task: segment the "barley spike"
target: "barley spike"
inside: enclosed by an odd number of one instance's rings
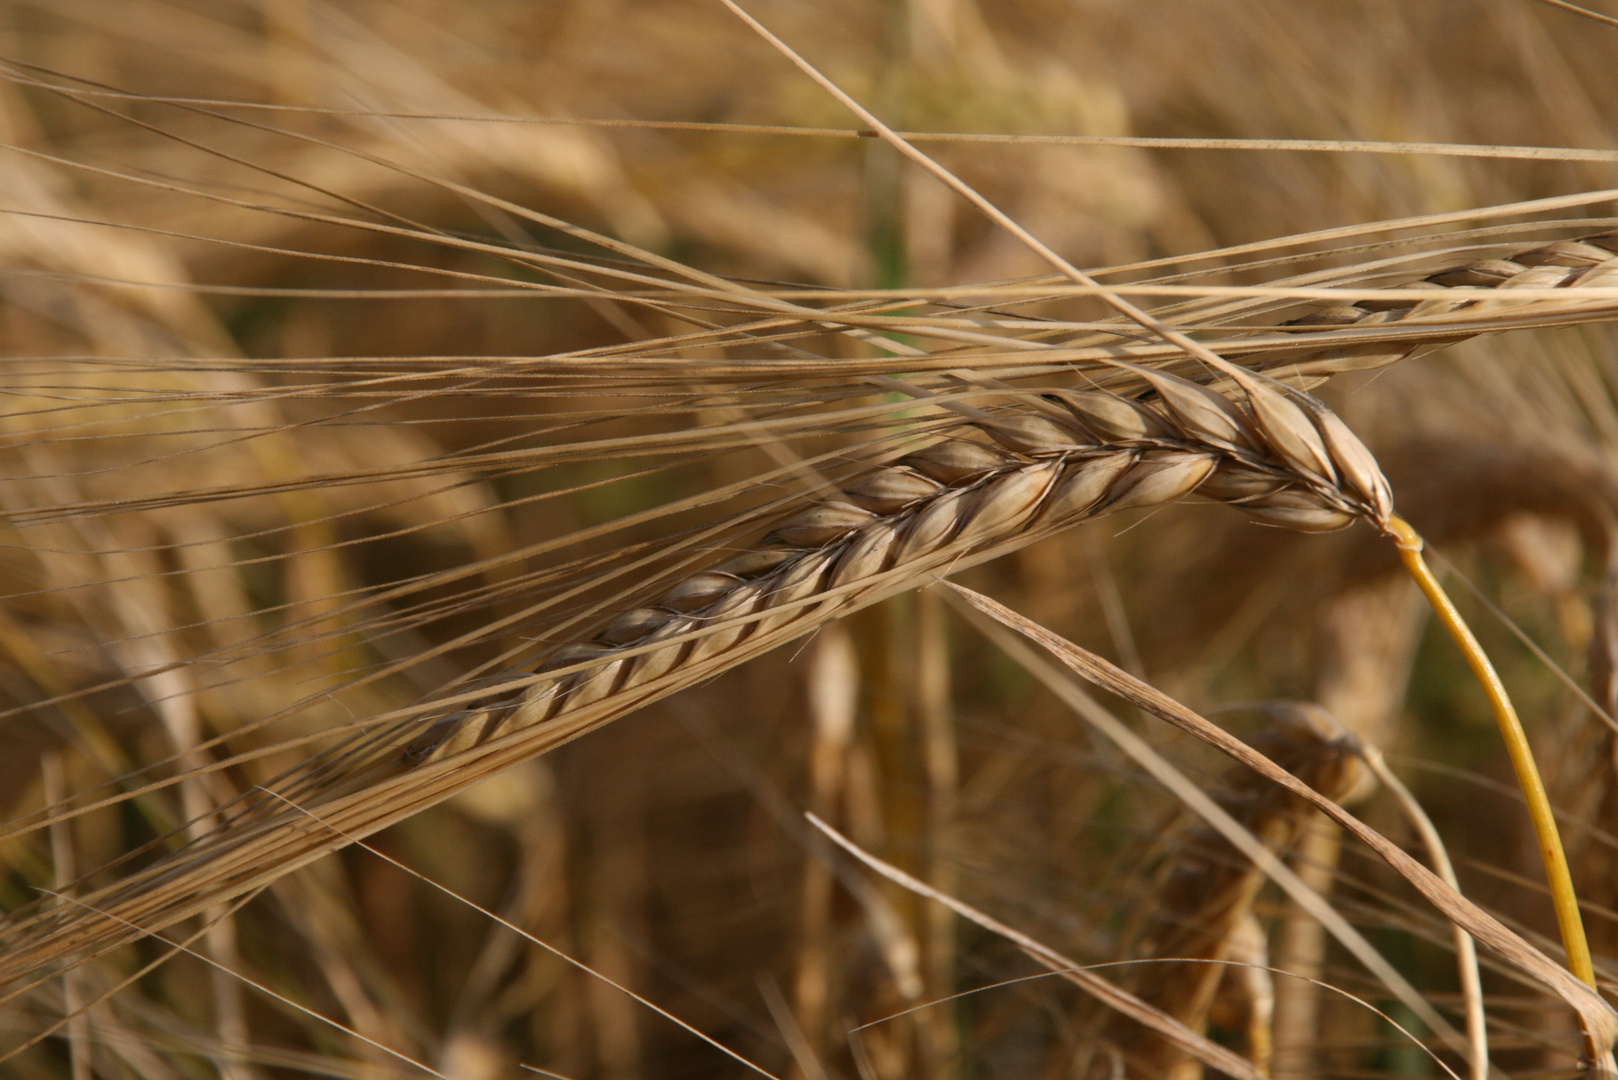
[[[1034,407],[968,424],[951,437],[854,479],[841,494],[804,509],[776,525],[759,549],[683,579],[653,604],[622,613],[591,641],[553,653],[517,704],[506,698],[460,713],[459,726],[437,719],[405,752],[412,763],[435,761],[522,726],[550,721],[620,690],[644,688],[655,679],[677,681],[682,667],[732,649],[752,656],[751,641],[773,645],[939,573],[1114,510],[1163,505],[1199,491],[1243,510],[1261,521],[1311,533],[1339,529],[1364,516],[1380,528],[1392,511],[1386,485],[1367,450],[1325,406],[1303,394],[1256,378],[1241,401],[1172,375],[1149,374],[1157,399],[1147,402],[1094,393],[1053,393],[1043,400],[1062,406],[1062,414]],[[460,727],[476,727],[479,736],[471,743]]]
[[[1292,388],[1243,389],[1226,396],[1172,376],[1155,374],[1152,400],[1060,391],[959,425],[946,438],[850,480],[844,491],[777,521],[757,546],[629,604],[588,639],[561,646],[531,669],[484,680],[488,693],[456,685],[453,707],[416,706],[417,716],[311,760],[300,772],[204,838],[82,899],[82,907],[49,909],[13,925],[0,951],[0,985],[71,954],[88,955],[173,923],[273,879],[474,783],[496,767],[548,749],[877,601],[1113,510],[1159,506],[1201,491],[1265,522],[1310,532],[1341,528],[1362,517],[1384,532],[1392,510],[1387,487],[1369,452],[1325,406]]]

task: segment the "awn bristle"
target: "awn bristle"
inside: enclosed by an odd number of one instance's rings
[[[401,750],[398,726],[337,757],[317,758],[281,799],[265,798],[200,841],[83,900],[84,907],[42,913],[16,927],[0,964],[0,981],[18,978],[69,954],[104,949],[260,885],[476,782],[499,765],[540,752],[888,596],[1110,511],[1160,506],[1195,493],[1235,506],[1266,523],[1312,532],[1341,529],[1361,517],[1384,529],[1393,511],[1388,485],[1370,452],[1336,415],[1312,397],[1257,377],[1244,380],[1244,403],[1173,375],[1142,372],[1156,394],[1149,402],[1097,392],[1052,391],[1040,405],[975,421],[950,438],[863,475],[841,494],[782,520],[755,550],[683,579],[652,605],[624,612],[590,641],[563,647],[531,674],[507,673],[503,687],[456,711],[409,723],[415,734]]]
[[[1503,258],[1478,261],[1437,272],[1399,288],[1429,288],[1443,291],[1429,300],[1360,300],[1351,305],[1330,308],[1296,321],[1293,325],[1373,325],[1448,314],[1483,303],[1497,305],[1502,299],[1496,296],[1485,302],[1470,294],[1478,290],[1496,293],[1525,289],[1618,288],[1618,231],[1538,247]]]
[[[1565,308],[1566,301],[1510,298],[1509,293],[1522,290],[1567,290],[1573,302],[1582,290],[1618,288],[1618,232],[1608,232],[1539,246],[1498,258],[1465,263],[1392,287],[1433,291],[1432,299],[1361,299],[1349,304],[1326,307],[1287,323],[1287,327],[1322,331],[1388,329],[1456,324],[1456,334],[1422,338],[1417,348],[1445,346],[1488,329],[1468,324],[1506,314],[1527,315],[1534,308]],[[1402,339],[1396,334],[1390,339],[1378,334],[1375,342],[1303,356],[1292,354],[1262,362],[1260,368],[1282,368],[1293,380],[1309,387],[1338,372],[1388,365],[1411,354],[1412,348],[1398,346]]]
[[[556,719],[573,709],[662,680],[675,683],[682,667],[736,649],[750,655],[749,638],[770,646],[941,573],[1106,512],[1169,503],[1194,492],[1238,507],[1261,521],[1307,532],[1336,530],[1363,516],[1381,527],[1391,513],[1390,490],[1368,450],[1323,404],[1301,393],[1252,380],[1245,408],[1199,384],[1156,373],[1145,375],[1159,398],[1154,404],[1097,392],[1058,391],[1045,396],[1063,408],[994,417],[974,424],[996,444],[965,438],[947,439],[867,474],[834,498],[779,523],[758,549],[680,581],[654,604],[623,613],[590,641],[567,646],[551,655],[519,698],[496,701],[440,719],[404,750],[409,763],[438,760],[500,735]]]

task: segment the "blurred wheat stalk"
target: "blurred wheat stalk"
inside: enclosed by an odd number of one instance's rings
[[[1498,1070],[1568,1072],[1606,1037],[1603,1005],[1558,982],[1534,865],[1496,843],[1456,860],[1492,913],[1408,869],[1442,917],[1275,783],[1238,770],[1215,787],[1235,834],[1177,825],[1177,801],[973,649],[955,645],[936,599],[876,601],[1016,549],[973,575],[1043,626],[1117,657],[1183,701],[1311,696],[1359,740],[1464,771],[1426,789],[1443,836],[1519,835],[1516,812],[1465,809],[1494,751],[1432,719],[1476,709],[1425,653],[1408,724],[1399,721],[1421,622],[1364,529],[1299,540],[1208,510],[1154,510],[1192,492],[1311,531],[1389,512],[1380,469],[1316,390],[1369,439],[1409,516],[1442,548],[1500,550],[1519,572],[1502,594],[1573,675],[1515,665],[1580,880],[1601,979],[1612,977],[1614,642],[1607,594],[1614,506],[1611,320],[1618,306],[1610,159],[1513,153],[1516,144],[1611,145],[1601,42],[1576,22],[1499,2],[1472,24],[1367,6],[1173,5],[1195,57],[1124,11],[932,1],[757,14],[880,114],[918,130],[1428,139],[1507,148],[1489,157],[1195,154],[1051,143],[937,150],[957,173],[1087,274],[1057,277],[881,145],[787,131],[848,124],[721,7],[333,6],[290,0],[238,7],[55,0],[4,5],[5,490],[3,728],[6,1069],[21,1075],[510,1075],[522,1062],[572,1076],[672,1075],[754,1067],[803,1076],[1266,1069],[1292,1076],[1434,1067],[1352,997],[1381,1003],[1481,1077],[1483,1029],[1452,1030],[1451,919],[1487,943],[1488,1054]],[[1045,979],[928,1007],[848,1035],[848,1028],[1033,971],[1023,953],[962,932],[948,909],[865,879],[802,825],[804,807],[942,894],[1002,912],[1106,1009]],[[1353,739],[1254,730],[1294,771],[1335,770]],[[1102,303],[1110,295],[1237,367],[1213,368]],[[1504,63],[1513,108],[1443,114]],[[1110,538],[1056,530],[1083,517],[1137,508],[1154,519]],[[417,867],[530,937],[414,885],[386,855]],[[1505,329],[1458,365],[1393,363]],[[1257,868],[1297,845],[1284,907]],[[1111,989],[1067,968],[1114,959],[1140,961]],[[1341,956],[1325,947],[1311,894],[1339,911]],[[651,127],[491,121],[494,116],[619,118]],[[655,127],[700,116],[775,128],[750,132]],[[716,675],[824,623],[814,644]],[[1330,982],[1350,999],[1265,973],[1270,965]],[[378,854],[323,855],[384,827]],[[1195,745],[1171,745],[1185,770],[1208,770]],[[679,689],[629,726],[595,728]],[[1546,984],[1585,1016],[1582,1037]]]

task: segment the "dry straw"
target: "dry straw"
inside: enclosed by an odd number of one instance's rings
[[[1198,273],[1135,281],[1163,267],[1149,263],[1082,273],[799,61],[894,146],[1049,261],[1061,277],[950,289],[834,291],[729,279],[480,192],[472,184],[398,167],[367,141],[343,151],[346,162],[599,247],[607,258],[522,249],[418,228],[372,199],[341,197],[341,212],[288,205],[282,226],[350,229],[380,242],[429,241],[445,252],[501,260],[546,278],[518,284],[491,274],[445,270],[441,281],[592,303],[684,324],[662,337],[633,325],[632,342],[509,362],[446,362],[433,374],[474,384],[518,371],[559,399],[583,385],[661,396],[639,416],[676,427],[699,410],[729,410],[723,426],[462,455],[453,461],[366,459],[321,473],[153,492],[102,491],[15,508],[14,523],[57,525],[114,513],[135,515],[268,493],[281,497],[375,482],[459,490],[474,473],[646,455],[700,455],[759,446],[780,465],[767,479],[806,478],[831,497],[791,496],[675,541],[664,564],[634,551],[593,584],[622,589],[547,623],[547,642],[570,642],[537,663],[460,684],[412,708],[362,711],[352,739],[233,802],[188,808],[197,837],[107,886],[75,890],[72,904],[39,904],[4,926],[0,974],[12,998],[76,963],[254,890],[514,764],[880,600],[1113,511],[1153,509],[1192,495],[1232,506],[1264,523],[1315,533],[1363,520],[1392,537],[1486,682],[1531,804],[1574,971],[1594,982],[1548,804],[1501,684],[1419,560],[1419,541],[1397,517],[1383,472],[1348,426],[1304,391],[1333,374],[1371,368],[1489,331],[1610,321],[1618,311],[1618,233],[1573,222],[1542,229],[1485,223],[1530,213],[1575,212],[1613,198],[1601,192],[1317,233],[1205,253],[1262,285],[1208,284]],[[1336,807],[1187,710],[1061,642],[1043,642],[1079,672],[1234,755],[1302,800],[1307,798],[1371,844],[1451,917],[1579,1009],[1597,1062],[1611,1039],[1610,1012],[1546,958]],[[276,387],[212,377],[213,360],[168,360],[178,384],[146,402],[180,411],[202,400],[255,410],[249,428],[284,429]],[[169,180],[184,170],[156,168],[124,175],[25,149],[34,167],[140,184],[148,195],[195,198],[221,214],[257,211],[254,201]],[[789,440],[889,425],[897,416],[907,452],[891,437],[858,450],[866,472],[823,482],[848,448],[801,460]],[[525,613],[550,619],[606,561],[584,559],[555,573],[491,585],[484,597],[510,596],[535,583],[554,592]],[[105,273],[94,260],[68,265],[62,279],[141,297],[193,287],[152,270]],[[14,83],[102,110],[128,99],[36,68],[5,67]],[[595,168],[604,213],[623,234],[655,232],[611,168]],[[1039,298],[1097,297],[1119,314],[1089,321],[1023,316],[1014,306]],[[330,361],[330,370],[367,392],[404,396],[417,372]],[[1348,266],[1275,280],[1288,248],[1364,242],[1335,252]],[[361,604],[339,600],[289,626],[318,649]],[[63,474],[54,443],[80,438],[73,419],[54,429],[46,411],[34,459]],[[319,564],[330,521],[304,507],[293,515],[310,540],[304,566]],[[798,379],[812,390],[727,396],[696,384],[756,390],[764,370],[777,387]],[[833,361],[816,351],[827,333],[859,344],[862,356]],[[746,488],[745,481],[689,498],[674,509],[698,511]],[[30,210],[40,221],[73,222],[70,209],[44,199]],[[189,117],[224,122],[219,102],[188,101]],[[721,355],[736,345],[770,351],[768,364]],[[557,431],[611,414],[587,407],[557,423]],[[74,816],[49,798],[53,841]],[[868,401],[873,387],[911,396],[907,405]],[[330,148],[308,133],[283,133],[305,150]],[[535,143],[512,143],[511,162],[533,159]],[[220,651],[239,658],[265,646],[251,640]],[[436,581],[502,566],[501,555]],[[73,1059],[83,1060],[83,1025],[74,1026]],[[590,542],[612,535],[604,526],[573,534]],[[299,182],[299,199],[336,191]],[[469,520],[483,508],[462,501],[452,513]],[[916,421],[924,407],[941,409],[945,420]],[[1171,300],[1147,312],[1131,298]],[[1431,235],[1385,243],[1394,230]],[[243,764],[252,750],[210,769]]]
[[[71,914],[47,911],[12,926],[0,978],[19,979],[68,953],[95,953],[239,894],[482,778],[494,767],[552,746],[874,602],[1108,512],[1160,506],[1196,492],[1232,504],[1261,520],[1307,531],[1338,530],[1361,516],[1385,526],[1392,510],[1387,485],[1369,452],[1332,412],[1302,392],[1251,378],[1244,403],[1172,375],[1141,372],[1160,397],[1152,404],[1098,392],[1053,392],[1040,406],[993,416],[859,479],[838,497],[781,520],[757,549],[680,581],[650,604],[620,614],[593,639],[555,652],[533,675],[507,675],[496,692],[463,690],[462,708],[316,762],[285,792],[343,835],[261,797],[218,830],[161,863],[85,898]]]
[[[1405,564],[1464,653],[1486,691],[1509,752],[1538,840],[1570,969],[1591,989],[1597,985],[1572,877],[1548,797],[1516,711],[1489,660],[1421,558],[1422,540],[1413,528],[1391,514],[1391,500],[1368,452],[1354,442],[1363,456],[1354,466],[1382,484],[1369,516],[1378,530],[1394,539]],[[968,185],[901,137],[730,0],[721,1],[740,18],[901,152],[962,196],[1072,282],[1098,291],[1100,298],[1122,315],[1241,387],[1272,446],[1296,467],[1308,471],[1310,457],[1331,477],[1332,469],[1317,445],[1303,438],[1309,426],[1287,411],[1285,396],[1267,393],[1257,377],[1109,289],[1104,291],[1095,280],[1033,236]],[[1492,287],[1497,291],[1541,286],[1553,290],[1590,279],[1597,286],[1618,276],[1611,272],[1612,233],[1591,243],[1552,247],[1512,261],[1478,264],[1428,278],[1423,284],[1447,290],[1432,310],[1440,319],[1467,303],[1453,298],[1451,290]],[[1396,307],[1345,316],[1361,326],[1406,314]],[[1369,480],[1350,475],[1349,485],[1365,490]],[[1510,305],[1511,301],[1494,297],[1484,307]],[[1417,318],[1430,313],[1417,305],[1407,315]],[[1602,1051],[1610,1061],[1610,1044]],[[1340,453],[1335,464],[1345,466]]]

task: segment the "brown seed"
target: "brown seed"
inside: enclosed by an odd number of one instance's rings
[[[1136,507],[1161,505],[1189,494],[1213,471],[1216,461],[1212,454],[1176,451],[1148,452],[1120,481],[1108,505],[1109,511]]]
[[[1143,376],[1160,395],[1169,413],[1185,434],[1194,440],[1203,441],[1219,447],[1238,448],[1251,448],[1257,445],[1257,440],[1248,428],[1248,421],[1231,401],[1224,396],[1194,382],[1163,374],[1143,372]]]
[[[1357,515],[1346,509],[1325,504],[1317,494],[1300,488],[1288,488],[1252,502],[1243,504],[1238,508],[1262,521],[1305,532],[1328,532],[1344,528],[1355,520]]]
[[[1100,392],[1056,391],[1048,395],[1058,400],[1071,411],[1084,428],[1104,443],[1128,442],[1146,439],[1165,439],[1173,436],[1173,429],[1159,414],[1135,401]]]
[[[766,587],[763,583],[756,582],[737,587],[720,599],[704,617],[702,625],[712,625],[750,614],[755,608]],[[735,646],[755,628],[753,623],[740,623],[735,626],[695,639],[691,644],[686,663],[694,663],[706,657],[723,652]]]
[[[1284,322],[1283,326],[1314,327],[1358,324],[1364,317],[1368,308],[1363,301],[1353,305],[1337,305],[1318,309],[1307,314]],[[1387,301],[1388,303],[1405,305],[1409,302]]]
[[[784,567],[775,575],[761,582],[763,589],[759,607],[768,609],[785,608],[759,621],[757,633],[761,635],[798,619],[809,613],[816,605],[810,604],[794,607],[787,606],[822,591],[822,579],[836,552],[823,550],[809,553]]]
[[[1614,258],[1589,270],[1574,283],[1573,287],[1577,288],[1594,287],[1602,287],[1607,288],[1618,287],[1618,258]]]
[[[1374,457],[1357,436],[1337,415],[1310,398],[1304,402],[1320,432],[1346,488],[1365,502],[1372,520],[1380,526],[1392,515],[1392,493],[1387,481]]]
[[[468,729],[474,726],[469,722],[486,714],[463,712],[450,714],[436,721],[407,745],[401,753],[405,762],[414,765],[440,759],[475,745],[476,735],[467,736]],[[481,723],[475,729],[481,731]]]
[[[826,586],[828,590],[873,576],[887,568],[899,530],[898,522],[882,522],[862,530],[849,543],[840,555],[827,580]]]
[[[1575,276],[1565,267],[1553,265],[1545,265],[1527,269],[1499,286],[1497,292],[1504,292],[1509,290],[1532,288],[1536,289],[1561,287]]]
[[[610,645],[624,645],[641,639],[668,621],[670,617],[668,611],[654,608],[637,608],[622,614],[597,636],[597,641]]]
[[[658,678],[672,670],[682,662],[690,643],[681,640],[658,648],[654,648],[635,656],[625,658],[629,668],[623,679],[623,689],[627,690]],[[653,632],[641,645],[650,645],[676,638],[688,632],[697,625],[693,619],[678,616]]]
[[[702,609],[712,603],[722,595],[742,583],[740,578],[730,574],[713,571],[707,571],[692,575],[679,583],[658,601],[659,606],[682,613],[686,613]]]
[[[558,693],[559,703],[557,713],[575,710],[602,699],[617,690],[621,675],[625,674],[626,660],[617,659],[594,668],[579,672],[569,678],[567,685]]]
[[[1304,409],[1294,402],[1286,391],[1255,378],[1243,381],[1243,386],[1253,410],[1255,420],[1272,449],[1285,463],[1304,475],[1330,485],[1335,484],[1336,475],[1330,454],[1322,437]]]
[[[1355,308],[1373,312],[1388,312],[1397,314],[1401,317],[1416,305],[1416,301],[1405,299],[1389,299],[1363,298],[1355,302]],[[1418,281],[1398,285],[1400,289],[1418,290],[1438,292],[1444,291],[1444,287],[1429,281]]]
[[[1288,479],[1273,472],[1249,467],[1233,460],[1227,460],[1220,463],[1197,489],[1199,495],[1219,502],[1234,502],[1258,497],[1275,491],[1289,483]]]
[[[1427,276],[1427,281],[1450,288],[1470,286],[1492,288],[1514,277],[1525,269],[1522,264],[1507,260],[1486,260]]]
[[[957,489],[930,502],[906,524],[895,560],[895,565],[929,554],[948,541],[959,527],[966,513],[965,503],[971,493],[965,489]]]
[[[1589,267],[1611,258],[1611,252],[1593,244],[1575,241],[1556,242],[1531,251],[1513,255],[1512,261],[1527,266]]]
[[[1043,506],[1043,513],[1046,519],[1054,522],[1078,516],[1092,509],[1106,498],[1119,478],[1135,464],[1138,455],[1133,452],[1118,452],[1103,457],[1086,459],[1068,463]]]
[[[1049,463],[1016,470],[989,482],[974,492],[965,523],[954,538],[953,544],[974,545],[1033,513],[1061,471],[1061,463]]]
[[[840,538],[873,520],[874,514],[848,503],[831,502],[818,505],[797,515],[772,533],[770,537],[795,547],[816,548]]]
[[[998,418],[984,425],[984,429],[997,442],[1011,451],[1032,455],[1051,453],[1093,444],[1094,440],[1086,436],[1075,425],[1065,424],[1047,416],[1023,415]]]
[[[978,442],[958,439],[948,439],[908,455],[900,460],[899,464],[908,466],[942,484],[950,485],[1011,464],[1014,459],[1001,451]]]
[[[524,689],[522,696],[507,722],[508,729],[513,730],[529,727],[544,721],[554,712],[561,680],[551,679],[535,682]]]
[[[510,691],[490,707],[460,710],[437,721],[404,748],[403,755],[406,762],[413,765],[440,760],[471,749],[500,733],[502,726],[511,731],[534,721],[524,719],[532,715],[539,702],[528,687]],[[524,672],[512,671],[483,682],[503,683],[510,679],[524,677]],[[538,685],[543,697],[555,686],[555,680],[547,680]],[[509,699],[519,693],[522,699],[514,702]],[[547,700],[542,706],[547,710],[551,702]]]
[[[1449,314],[1466,306],[1475,301],[1465,294],[1472,290],[1458,288],[1446,289],[1443,295],[1431,300],[1422,301],[1411,309],[1406,318],[1413,319]]]
[[[554,652],[535,668],[536,673],[541,673],[575,665],[600,656],[610,651],[609,645],[592,642],[566,645]]]
[[[893,467],[872,473],[844,492],[849,502],[877,514],[891,514],[919,500],[935,495],[940,489],[939,483],[909,468]]]
[[[720,572],[731,574],[737,577],[750,580],[761,576],[775,569],[788,560],[794,557],[797,553],[789,550],[777,548],[747,552],[732,559],[716,568]]]

